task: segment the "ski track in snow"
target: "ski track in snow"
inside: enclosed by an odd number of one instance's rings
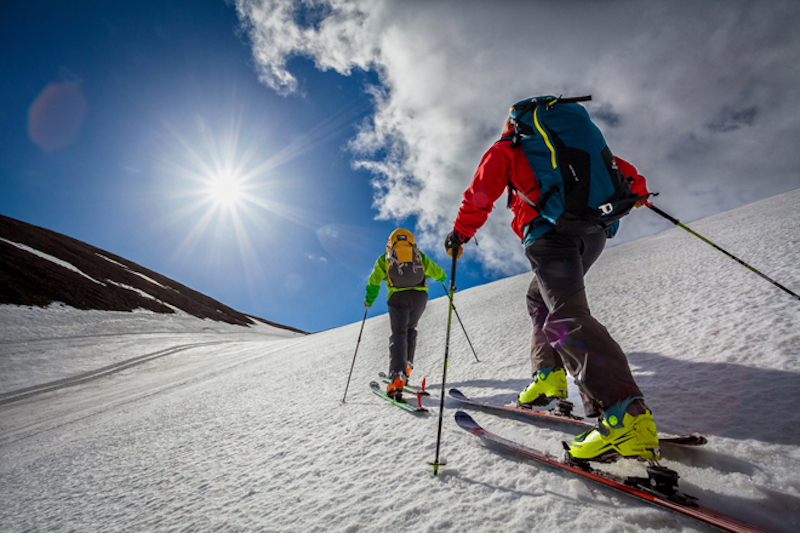
[[[69,384],[0,405],[0,527],[4,531],[472,531],[715,532],[697,521],[633,501],[624,495],[487,448],[452,422],[455,411],[462,408],[492,432],[558,454],[570,428],[501,417],[446,401],[441,451],[448,463],[435,479],[427,463],[434,459],[447,310],[445,297],[430,301],[420,325],[414,381],[428,377],[430,416],[416,417],[374,397],[367,384],[388,366],[388,315],[367,319],[346,403],[341,402],[361,323],[306,336],[262,325],[247,329],[179,314],[83,312],[57,304],[46,309],[0,306],[0,396],[56,382]],[[586,277],[592,311],[624,348],[661,431],[673,433],[698,432],[710,438],[705,449],[684,449],[663,464],[680,471],[682,490],[699,497],[705,505],[779,533],[800,531],[800,417],[795,406],[800,393],[800,302],[677,227],[659,235],[608,249]],[[456,293],[456,306],[482,363],[476,363],[454,316],[447,384],[473,397],[509,404],[529,380],[530,325],[523,302],[530,273]],[[793,290],[800,291],[800,190],[687,225]],[[625,461],[603,467],[615,473],[641,474],[643,466]],[[115,365],[120,370],[79,383],[68,380]],[[653,214],[638,209],[622,223]],[[575,386],[570,379],[570,393],[582,415]],[[140,365],[124,366],[140,356]]]

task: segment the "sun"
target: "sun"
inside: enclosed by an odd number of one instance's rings
[[[244,180],[237,176],[230,173],[222,173],[211,176],[208,180],[205,192],[209,200],[218,207],[231,209],[242,203],[245,197],[246,193],[244,185]]]
[[[165,178],[165,195],[174,201],[169,212],[168,225],[181,228],[186,234],[173,251],[172,261],[192,257],[197,250],[207,253],[230,245],[238,250],[248,283],[262,279],[263,272],[253,237],[262,242],[269,229],[285,224],[308,228],[315,225],[313,213],[281,201],[279,194],[289,179],[281,175],[278,169],[289,168],[289,163],[313,150],[314,146],[305,136],[274,152],[263,140],[260,124],[247,129],[243,125],[243,113],[223,112],[213,121],[197,115],[195,121],[177,126],[164,122],[166,133],[160,168]]]

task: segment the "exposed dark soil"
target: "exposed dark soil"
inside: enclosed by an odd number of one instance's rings
[[[62,302],[72,307],[83,310],[130,311],[141,307],[159,313],[174,313],[173,307],[199,318],[205,318],[243,326],[250,326],[257,320],[276,327],[304,333],[300,330],[258,318],[247,316],[177,282],[116,255],[55,232],[0,215],[0,239],[0,262],[0,304],[9,304],[45,307],[54,302]],[[80,273],[14,245],[6,241],[21,244],[74,266]],[[135,288],[152,297],[143,296]]]

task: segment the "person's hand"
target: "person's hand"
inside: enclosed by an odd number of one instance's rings
[[[651,195],[650,193],[647,193],[645,197],[641,199],[635,204],[635,208],[639,208],[643,206],[646,206],[650,204],[649,199]]]
[[[457,254],[456,259],[460,258],[461,254],[463,253],[463,249],[462,245],[469,241],[469,238],[463,236],[454,230],[448,234],[445,240],[444,246],[448,255],[453,258],[453,250],[457,248]]]
[[[630,183],[631,191],[642,199],[635,204],[635,208],[639,208],[647,204],[650,196],[646,183],[646,179],[641,175],[636,179],[630,179]]]
[[[447,277],[446,274],[444,275],[439,279],[435,281],[438,281],[443,283],[445,280],[446,282]]]
[[[364,306],[368,308],[371,307],[374,302],[370,303],[369,304],[365,298],[364,302]]]

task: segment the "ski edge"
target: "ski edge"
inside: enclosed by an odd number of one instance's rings
[[[674,502],[656,492],[647,491],[635,486],[626,484],[624,479],[600,470],[587,471],[577,466],[570,465],[547,453],[538,451],[495,434],[485,429],[476,422],[466,413],[458,410],[455,415],[455,421],[461,428],[485,441],[498,445],[509,451],[520,454],[536,461],[585,478],[625,493],[635,498],[695,519],[700,521],[723,529],[732,533],[769,533],[768,531],[751,524],[698,504],[692,505],[687,505]]]

